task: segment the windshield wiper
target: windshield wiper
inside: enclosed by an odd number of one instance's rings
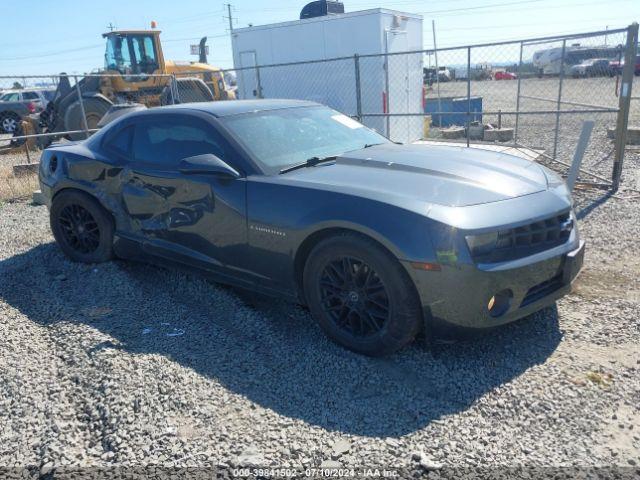
[[[308,159],[304,162],[287,167],[280,170],[279,173],[282,174],[295,170],[302,168],[311,167],[315,166],[321,163],[334,160],[337,158],[337,155],[331,155],[333,156],[319,157],[315,156]]]
[[[366,144],[363,146],[363,150],[364,149],[379,145],[381,145],[384,143],[372,143],[368,144]]]

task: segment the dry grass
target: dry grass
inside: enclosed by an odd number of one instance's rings
[[[16,199],[29,197],[32,195],[33,191],[38,189],[38,178],[36,174],[30,174],[26,175],[14,176],[12,167],[8,166],[0,166],[0,201],[12,200]]]

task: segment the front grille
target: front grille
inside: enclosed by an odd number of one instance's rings
[[[479,263],[491,263],[519,259],[561,245],[566,242],[569,238],[574,226],[569,210],[560,214],[532,223],[499,232],[495,248],[491,251],[481,255],[475,255],[473,260]]]
[[[541,299],[555,291],[562,286],[562,275],[560,274],[552,278],[534,286],[528,290],[520,305],[521,308]]]

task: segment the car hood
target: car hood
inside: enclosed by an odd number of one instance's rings
[[[395,197],[408,197],[413,200],[447,206],[466,206],[500,201],[540,192],[548,188],[547,178],[541,167],[534,162],[510,155],[488,150],[450,146],[384,144],[343,154],[337,158],[335,164],[324,164],[291,172],[280,178],[286,182],[301,183],[311,187],[326,188],[346,193],[358,194],[383,201]]]

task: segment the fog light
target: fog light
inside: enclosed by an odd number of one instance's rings
[[[513,295],[511,289],[506,289],[497,293],[488,300],[487,309],[490,315],[495,318],[501,316],[507,312],[510,306],[512,297]]]

